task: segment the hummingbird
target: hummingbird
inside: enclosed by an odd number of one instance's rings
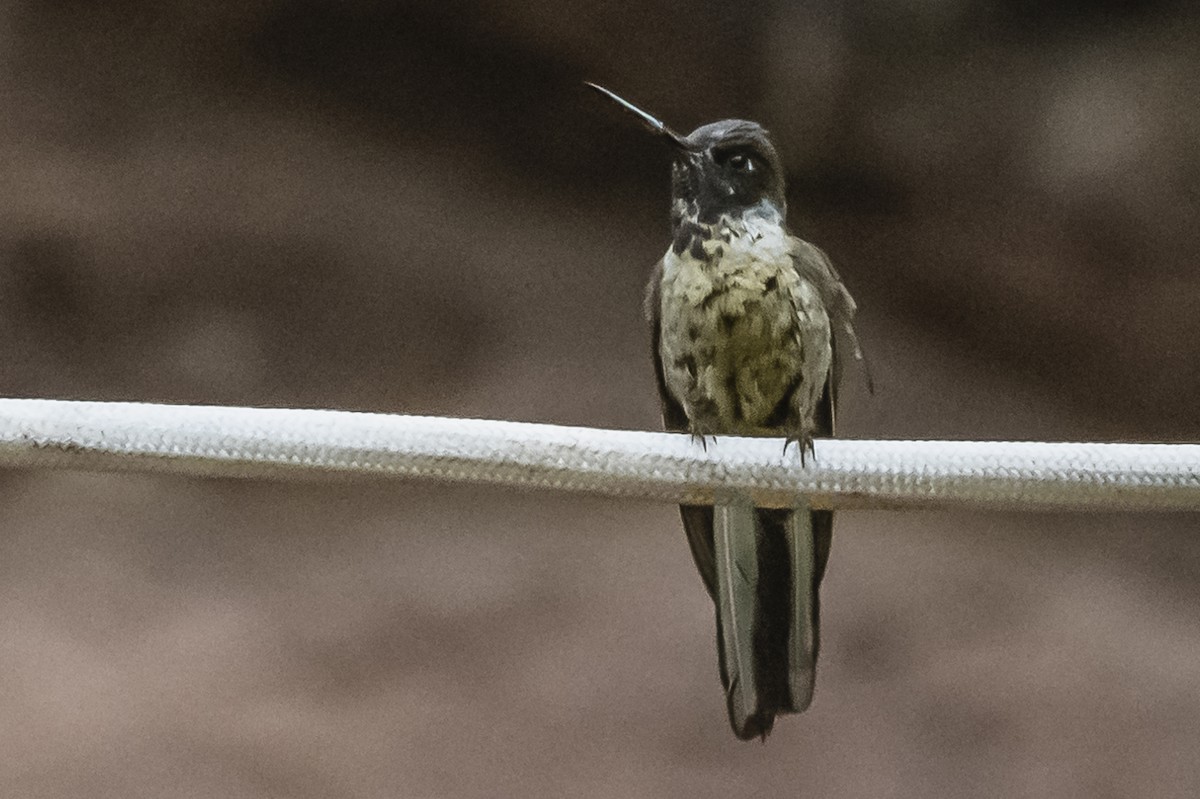
[[[721,435],[784,437],[784,454],[795,443],[802,465],[814,454],[813,439],[834,434],[840,346],[863,360],[853,322],[857,306],[823,250],[787,232],[784,166],[765,128],[751,120],[731,119],[705,124],[683,137],[652,115],[597,84],[585,84],[635,115],[671,151],[671,243],[651,273],[645,306],[664,428],[689,433],[707,448],[706,438]],[[714,505],[680,505],[680,512],[693,559],[716,610],[719,671],[731,726],[739,740],[766,739],[778,714],[803,712],[811,704],[819,644],[819,588],[829,555],[834,514],[827,510],[811,510],[802,499],[792,508],[757,508],[748,496],[718,496]]]

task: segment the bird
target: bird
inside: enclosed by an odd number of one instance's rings
[[[794,443],[803,467],[815,455],[814,438],[834,435],[840,349],[863,361],[854,321],[857,306],[824,251],[787,231],[784,165],[767,131],[755,121],[728,119],[703,125],[684,137],[652,115],[598,84],[585,84],[634,115],[671,149],[671,243],[652,271],[644,302],[665,430],[689,433],[701,445],[720,435],[784,437],[783,455]],[[779,714],[804,712],[812,701],[819,644],[819,588],[830,553],[833,511],[811,509],[800,499],[793,508],[756,508],[749,496],[718,494],[713,505],[681,504],[680,513],[693,559],[716,611],[718,660],[730,724],[737,739],[765,739]]]

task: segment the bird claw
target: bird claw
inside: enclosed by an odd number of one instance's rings
[[[783,451],[784,456],[786,457],[789,445],[796,444],[799,452],[802,467],[807,465],[807,457],[811,457],[815,462],[815,455],[814,438],[810,433],[805,432],[787,436],[785,440]]]

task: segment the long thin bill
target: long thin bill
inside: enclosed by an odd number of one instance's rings
[[[602,86],[586,81],[585,85],[595,90],[635,115],[653,132],[666,136],[679,146],[686,146],[683,138],[671,129],[662,121]]]

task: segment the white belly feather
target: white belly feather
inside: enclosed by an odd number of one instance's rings
[[[661,291],[661,324],[660,353],[667,388],[683,407],[696,432],[753,435],[808,432],[832,359],[829,318],[814,285],[800,277],[792,262],[791,240],[779,223],[757,216],[714,224],[711,238],[703,243],[706,259],[695,258],[687,249],[679,255],[670,250],[664,258]],[[789,423],[783,428],[768,423],[790,391]]]

